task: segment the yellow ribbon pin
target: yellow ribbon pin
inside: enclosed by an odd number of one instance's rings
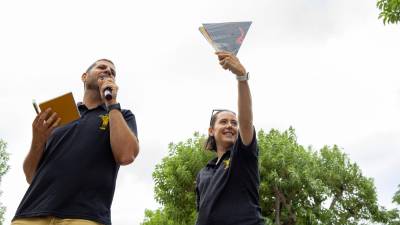
[[[224,166],[225,171],[228,167],[229,169],[230,163],[230,159],[226,159],[228,160],[223,160]]]
[[[106,130],[107,127],[109,122],[109,115],[107,114],[103,115],[98,116],[101,118],[102,122],[102,123],[99,128],[101,130]]]

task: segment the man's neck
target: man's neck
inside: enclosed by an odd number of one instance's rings
[[[103,102],[100,95],[99,91],[95,90],[86,89],[84,93],[83,100],[83,104],[89,109],[91,109],[96,107],[102,104]]]

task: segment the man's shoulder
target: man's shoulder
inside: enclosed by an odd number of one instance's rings
[[[121,109],[121,113],[122,113],[124,117],[131,116],[135,117],[133,116],[135,116],[131,110],[129,109]]]

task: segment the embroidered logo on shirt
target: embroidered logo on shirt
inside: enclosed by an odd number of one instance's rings
[[[228,160],[223,160],[224,168],[225,170],[229,168],[230,164],[230,159],[226,159]]]
[[[98,116],[101,118],[102,122],[99,128],[101,130],[106,130],[107,127],[109,122],[109,115],[107,114],[103,115]]]

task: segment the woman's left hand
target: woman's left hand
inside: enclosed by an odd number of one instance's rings
[[[246,70],[237,57],[231,53],[227,52],[216,52],[215,54],[218,56],[219,62],[222,67],[226,70],[228,69],[229,70],[233,73],[238,76],[242,76],[246,75]]]

